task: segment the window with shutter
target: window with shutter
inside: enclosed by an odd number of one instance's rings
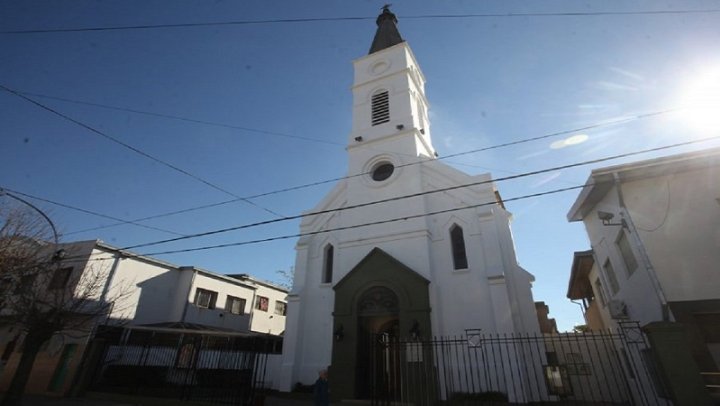
[[[390,121],[389,102],[389,94],[387,90],[386,90],[375,93],[372,97],[371,102],[372,115],[371,116],[372,126],[373,126],[389,122]]]

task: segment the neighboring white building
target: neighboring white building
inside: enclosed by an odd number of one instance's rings
[[[247,286],[252,286],[255,290],[253,301],[253,305],[250,330],[254,332],[265,333],[275,335],[282,335],[285,330],[285,324],[287,309],[287,299],[288,291],[284,288],[272,283],[254,278],[246,274],[228,275],[228,276],[241,281]]]
[[[243,275],[232,277],[193,267],[180,267],[157,259],[122,250],[97,240],[52,245],[53,250],[63,250],[65,256],[51,284],[58,284],[55,288],[67,287],[86,299],[100,303],[113,303],[109,314],[101,320],[94,321],[94,325],[122,326],[201,333],[226,332],[255,332],[262,336],[267,334],[280,335],[284,330],[286,289]],[[28,389],[29,393],[64,393],[70,383],[70,379],[48,385],[60,365],[64,365],[72,376],[82,357],[94,326],[88,325],[87,331],[56,335],[37,357]],[[7,387],[20,356],[19,351],[22,334],[15,325],[0,325],[0,391]],[[86,295],[79,292],[83,278],[98,278],[101,287]],[[1,280],[3,288],[11,285]]]
[[[304,217],[300,231],[306,235],[298,240],[293,289],[288,297],[289,307],[282,366],[281,390],[289,390],[296,382],[311,383],[317,378],[317,371],[330,366],[333,385],[333,396],[339,398],[362,398],[368,396],[370,377],[362,376],[371,357],[366,348],[374,334],[383,333],[400,337],[431,337],[463,334],[466,329],[481,329],[485,332],[539,332],[531,290],[533,276],[518,265],[510,228],[511,215],[506,209],[489,174],[471,176],[440,162],[432,144],[424,77],[410,48],[397,31],[395,16],[386,9],[377,21],[378,29],[369,54],[354,61],[352,133],[348,136],[349,176],[341,181],[309,213],[321,211],[325,213]],[[376,225],[360,226],[378,221]]]
[[[287,291],[280,287],[254,279],[244,274],[242,278],[219,274],[195,267],[187,266],[180,267],[164,261],[124,251],[100,241],[93,240],[59,245],[72,260],[68,265],[75,272],[100,272],[106,280],[100,301],[111,300],[115,303],[107,321],[135,325],[144,325],[162,323],[184,323],[236,331],[254,331],[279,335],[284,329],[284,314],[274,315],[272,324],[267,321],[266,310],[255,303],[258,297],[272,298],[273,306],[287,295]],[[260,312],[258,318],[253,315]]]
[[[591,295],[600,301],[601,319],[607,322],[614,319],[630,319],[645,323],[663,320],[677,321],[685,325],[690,335],[693,353],[702,370],[713,371],[720,367],[720,276],[718,272],[720,261],[720,149],[715,149],[681,154],[593,170],[584,188],[568,213],[568,221],[583,221],[591,244],[594,266],[586,266]]]

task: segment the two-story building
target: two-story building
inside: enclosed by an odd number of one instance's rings
[[[43,348],[36,358],[27,391],[31,393],[64,393],[68,388],[72,377],[95,330],[101,325],[183,332],[210,333],[215,332],[256,334],[260,336],[283,334],[284,328],[287,291],[283,288],[245,275],[227,276],[191,266],[178,266],[158,259],[140,255],[117,248],[98,240],[52,244],[52,251],[64,253],[50,286],[36,286],[37,289],[67,289],[74,295],[104,306],[107,310],[77,331],[57,333]],[[24,333],[21,327],[8,323],[0,323],[0,392],[8,387],[20,358]],[[88,290],[87,280],[96,281],[93,289]],[[57,377],[60,370],[64,371],[62,380]]]
[[[613,327],[617,320],[628,319],[646,323],[663,320],[681,322],[689,333],[693,354],[702,370],[715,371],[720,365],[720,280],[718,272],[720,260],[720,147],[608,167],[593,170],[584,188],[568,213],[568,221],[583,221],[593,250],[575,254],[568,297],[585,301],[587,323],[599,327]]]

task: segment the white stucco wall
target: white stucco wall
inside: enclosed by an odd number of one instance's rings
[[[243,280],[191,267],[180,267],[151,258],[135,257],[129,253],[119,255],[116,248],[94,240],[66,244],[62,246],[73,260],[67,264],[74,266],[76,277],[81,273],[84,280],[99,278],[99,287],[88,298],[115,302],[108,318],[110,322],[137,324],[149,324],[167,322],[185,322],[240,331],[253,331],[278,335],[285,330],[285,316],[275,314],[275,301],[286,302],[286,290],[251,279]],[[218,293],[213,309],[199,307],[194,304],[195,295],[198,288]],[[243,315],[236,315],[224,310],[229,295],[246,300]],[[269,312],[261,312],[255,317],[254,303],[257,293],[270,298]],[[78,292],[85,285],[80,282],[76,288]]]
[[[180,276],[176,269],[169,265],[162,265],[128,257],[117,257],[115,253],[100,246],[96,246],[92,251],[90,259],[84,269],[83,278],[91,278],[98,273],[102,274],[106,287],[105,300],[114,302],[109,319],[134,324],[143,324],[167,321],[177,310],[177,304],[174,299]]]
[[[213,275],[203,271],[188,270],[187,272],[195,272],[191,288],[186,298],[187,308],[184,312],[184,322],[194,323],[240,331],[249,331],[250,320],[255,289],[237,280],[219,275]],[[195,300],[197,289],[203,289],[217,293],[214,308],[205,308],[196,305]],[[225,310],[228,296],[232,296],[246,300],[242,315],[233,314]]]
[[[716,276],[717,265],[720,260],[720,204],[717,200],[720,196],[720,150],[699,157],[689,156],[681,166],[671,158],[657,162],[632,164],[617,168],[621,181],[621,191],[625,208],[620,205],[617,186],[613,186],[582,218],[594,251],[599,274],[608,299],[621,300],[626,306],[631,319],[647,322],[662,319],[660,296],[651,276],[655,275],[668,302],[720,299],[720,281]],[[639,267],[631,274],[627,271],[616,242],[623,229],[630,242]],[[608,258],[612,264],[620,287],[618,294],[613,293],[603,266]],[[615,214],[612,223],[619,223],[624,217],[628,225],[627,230],[620,226],[604,226],[598,216],[599,211]],[[717,164],[713,165],[698,164],[709,161]],[[650,259],[649,268],[643,250]],[[613,173],[611,168],[601,173]]]
[[[287,292],[260,283],[256,283],[256,301],[258,295],[269,298],[268,310],[267,312],[257,309],[253,309],[251,325],[251,330],[255,332],[264,333],[275,335],[279,335],[285,331],[286,319],[286,315],[280,314],[276,309],[276,303],[280,302],[285,303],[287,308]]]

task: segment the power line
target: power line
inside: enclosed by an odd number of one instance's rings
[[[216,207],[236,202],[241,201],[241,199],[232,199],[216,203],[211,204],[207,204],[190,208],[173,211],[144,217],[132,220],[136,222],[145,221],[152,219],[160,218],[194,211],[209,208]],[[99,226],[75,231],[63,234],[66,236],[83,232],[91,231],[113,227],[123,224],[121,223],[115,223],[109,225]]]
[[[301,140],[345,147],[347,144],[337,142],[266,130],[204,120],[189,118],[180,116],[147,111],[78,100],[30,92],[17,91],[22,94],[77,104],[97,107],[107,109],[170,119],[206,125],[234,129],[263,134],[279,136]],[[544,135],[491,146],[448,155],[438,159],[446,159],[465,155],[524,143],[587,130],[611,125],[615,125],[639,119],[661,115],[681,110],[680,108],[675,108],[643,114],[642,114],[594,124],[569,130],[565,130]],[[234,202],[238,200],[227,201]],[[264,195],[253,196],[259,197]]]
[[[283,216],[269,209],[263,207],[245,198],[239,196],[219,186],[174,165],[149,154],[110,135],[97,129],[70,117],[39,102],[5,86],[0,83],[0,88],[41,108],[77,125],[90,131],[95,134],[107,139],[144,157],[161,164],[173,170],[202,183],[214,189],[236,198],[246,203],[263,210],[278,217]]]
[[[378,200],[332,209],[323,210],[252,223],[204,232],[181,237],[133,245],[122,248],[126,250],[174,242],[245,229],[297,219],[365,207],[432,194],[476,186],[496,182],[501,182],[551,172],[633,156],[646,153],[653,152],[715,140],[720,140],[720,136],[715,136],[652,148],[609,156],[570,164],[552,167],[499,178],[475,182],[427,191]]]
[[[183,249],[154,252],[150,253],[138,254],[127,252],[128,248],[119,248],[118,250],[123,257],[132,258],[138,258],[147,257],[155,255],[161,255],[200,251],[205,250],[237,246],[250,245],[286,239],[303,237],[331,232],[340,231],[407,220],[417,218],[425,217],[457,211],[470,209],[497,204],[496,200],[473,205],[469,205],[436,211],[428,213],[409,215],[371,222],[322,230],[318,230],[309,232],[292,234],[238,242]],[[584,184],[510,198],[503,200],[506,202],[515,201],[543,196],[591,186],[593,184]],[[86,262],[85,256],[76,256],[72,257],[67,257],[62,261],[71,262]],[[86,260],[88,261],[104,261],[116,258],[92,258]],[[106,253],[99,253],[91,255],[103,255]]]
[[[174,115],[159,113],[109,105],[91,102],[77,100],[29,92],[17,91],[21,94],[72,103],[76,104],[92,106],[112,110],[123,111],[138,114],[164,118],[193,123],[251,132],[295,139],[312,142],[341,146],[344,148],[345,144],[336,142],[289,134],[235,125],[190,118]]]
[[[63,203],[58,202],[48,199],[32,195],[0,186],[0,192],[5,191],[35,200],[41,201],[47,203],[68,209],[116,221],[126,224],[133,225],[144,228],[176,235],[179,236],[185,236],[184,234],[160,228],[138,223],[138,222],[130,220],[126,220],[100,213]]]
[[[518,140],[463,152],[448,155],[439,159],[444,159],[461,156],[484,151],[506,147],[549,138],[557,136],[570,134],[582,131],[599,128],[607,126],[622,124],[628,122],[637,120],[666,114],[682,110],[681,107],[653,112],[624,117],[619,119],[602,122],[578,128],[551,133],[535,137]]]
[[[129,257],[136,257],[171,254],[247,245],[332,232],[400,221],[416,218],[496,204],[496,200],[489,202],[453,208],[427,213],[403,216],[390,219],[341,227],[332,229],[318,230],[310,232],[264,238],[260,239],[192,248],[154,252],[141,254],[126,253],[122,255]],[[554,171],[560,168],[567,168],[615,159],[672,148],[720,139],[720,136],[716,136],[643,150],[631,152],[593,160],[530,172],[511,177],[514,178]],[[398,200],[416,196],[479,185],[479,184],[509,180],[508,178],[478,182],[425,192],[408,196],[404,196],[347,207],[299,215],[293,217],[306,217],[326,213],[334,212],[386,202],[388,200]],[[504,202],[516,201],[531,198],[592,186],[593,182],[585,184],[556,189],[544,192],[503,199]],[[164,242],[147,243],[118,249],[124,251],[130,249],[159,244]],[[257,223],[236,227],[232,229],[246,228],[261,224]],[[209,235],[209,233],[200,233],[195,236],[202,236]],[[214,234],[230,230],[215,230]],[[282,218],[271,222],[285,221]],[[79,258],[81,257],[68,257],[68,259]],[[94,260],[108,260],[102,258]],[[195,238],[193,235],[188,238]]]
[[[296,238],[326,233],[330,232],[341,231],[370,226],[384,224],[418,218],[458,211],[482,207],[484,206],[497,204],[496,200],[477,204],[447,209],[426,213],[397,217],[390,219],[354,225],[294,234],[231,243],[192,248],[165,251],[148,253],[142,256],[146,256],[170,254],[199,251],[212,249],[255,244],[285,239]],[[539,197],[552,194],[583,188],[590,185],[585,184],[576,186],[562,188],[544,192],[504,199],[507,202]]]
[[[615,120],[606,121],[568,130],[564,130],[543,135],[509,142],[457,153],[439,157],[438,160],[442,160],[455,157],[526,143],[587,130],[610,126],[666,114],[680,110],[676,108],[631,116]],[[363,172],[357,174],[334,178],[298,185],[244,197],[246,199],[251,199],[289,192],[313,187],[366,175],[371,172]],[[216,203],[203,205],[181,210],[174,211],[136,219],[133,221],[142,221],[185,213],[203,209],[216,207],[229,204],[240,201],[240,197]],[[73,234],[77,233],[102,229],[115,226],[116,225],[105,225],[76,231],[68,234]],[[421,160],[396,166],[399,168],[430,162],[430,160]],[[283,220],[287,216],[282,216],[278,219]]]
[[[113,31],[174,28],[185,28],[219,26],[233,26],[271,24],[304,23],[374,20],[377,17],[326,17],[254,20],[245,20],[210,22],[184,23],[152,24],[106,27],[55,28],[43,29],[11,30],[0,31],[0,34],[28,34]],[[442,19],[495,18],[558,17],[583,17],[616,16],[663,15],[713,14],[720,13],[720,9],[701,9],[695,10],[684,9],[680,10],[656,10],[622,11],[572,12],[489,13],[469,14],[446,14],[405,16],[401,19]]]

